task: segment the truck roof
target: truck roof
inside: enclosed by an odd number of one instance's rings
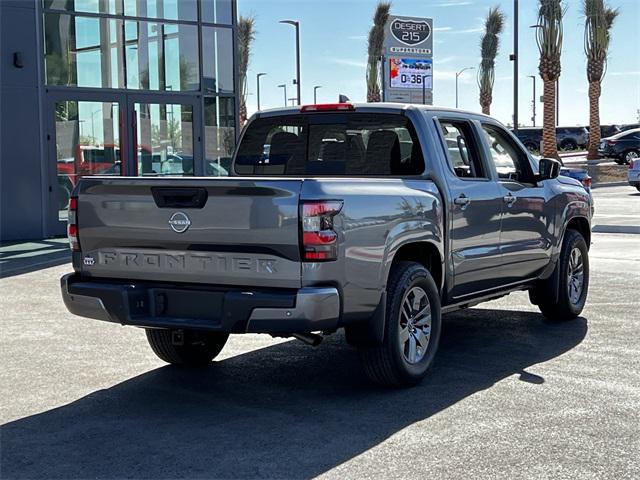
[[[480,117],[493,118],[481,113],[448,107],[408,103],[381,102],[369,103],[358,103],[348,102],[353,106],[355,111],[384,112],[382,111],[392,112],[396,112],[409,109],[424,110],[436,112],[447,112]],[[289,114],[299,114],[301,110],[305,105],[289,107],[282,107],[262,110],[253,116],[267,116]]]

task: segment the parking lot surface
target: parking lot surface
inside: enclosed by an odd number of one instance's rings
[[[0,383],[2,390],[0,473],[1,478],[305,478],[318,476],[328,478],[640,478],[640,236],[627,228],[640,226],[640,194],[630,187],[594,189],[597,213],[591,251],[591,285],[586,310],[578,320],[557,324],[545,322],[523,292],[445,317],[440,352],[430,376],[417,388],[395,391],[377,389],[365,381],[356,352],[347,347],[341,335],[333,335],[316,349],[296,342],[255,335],[233,336],[219,359],[207,370],[189,371],[164,365],[149,349],[143,331],[68,315],[59,296],[58,278],[70,268],[65,265],[0,279],[2,327]]]

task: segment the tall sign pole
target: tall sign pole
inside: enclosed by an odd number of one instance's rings
[[[383,101],[389,101],[405,103],[414,103],[433,104],[433,20],[429,18],[400,16],[390,16],[384,29],[382,73],[383,77]]]

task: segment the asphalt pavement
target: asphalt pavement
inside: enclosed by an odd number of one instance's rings
[[[579,319],[559,324],[545,322],[523,292],[445,317],[440,351],[430,376],[418,387],[398,391],[377,389],[365,381],[356,355],[337,334],[316,348],[259,335],[234,336],[212,367],[194,372],[165,365],[152,354],[143,331],[68,315],[60,299],[58,278],[70,269],[68,264],[0,279],[2,323],[0,382],[2,390],[0,461],[0,478],[337,478],[573,478],[640,479],[640,234],[606,233],[620,227],[640,226],[640,195],[629,187],[595,189],[597,215],[593,225],[603,225],[603,233],[594,233],[591,251],[591,286],[586,309]]]

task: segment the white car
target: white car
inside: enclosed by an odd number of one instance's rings
[[[628,181],[630,185],[636,187],[637,190],[640,191],[640,159],[636,159],[631,161],[629,165],[628,176]]]

